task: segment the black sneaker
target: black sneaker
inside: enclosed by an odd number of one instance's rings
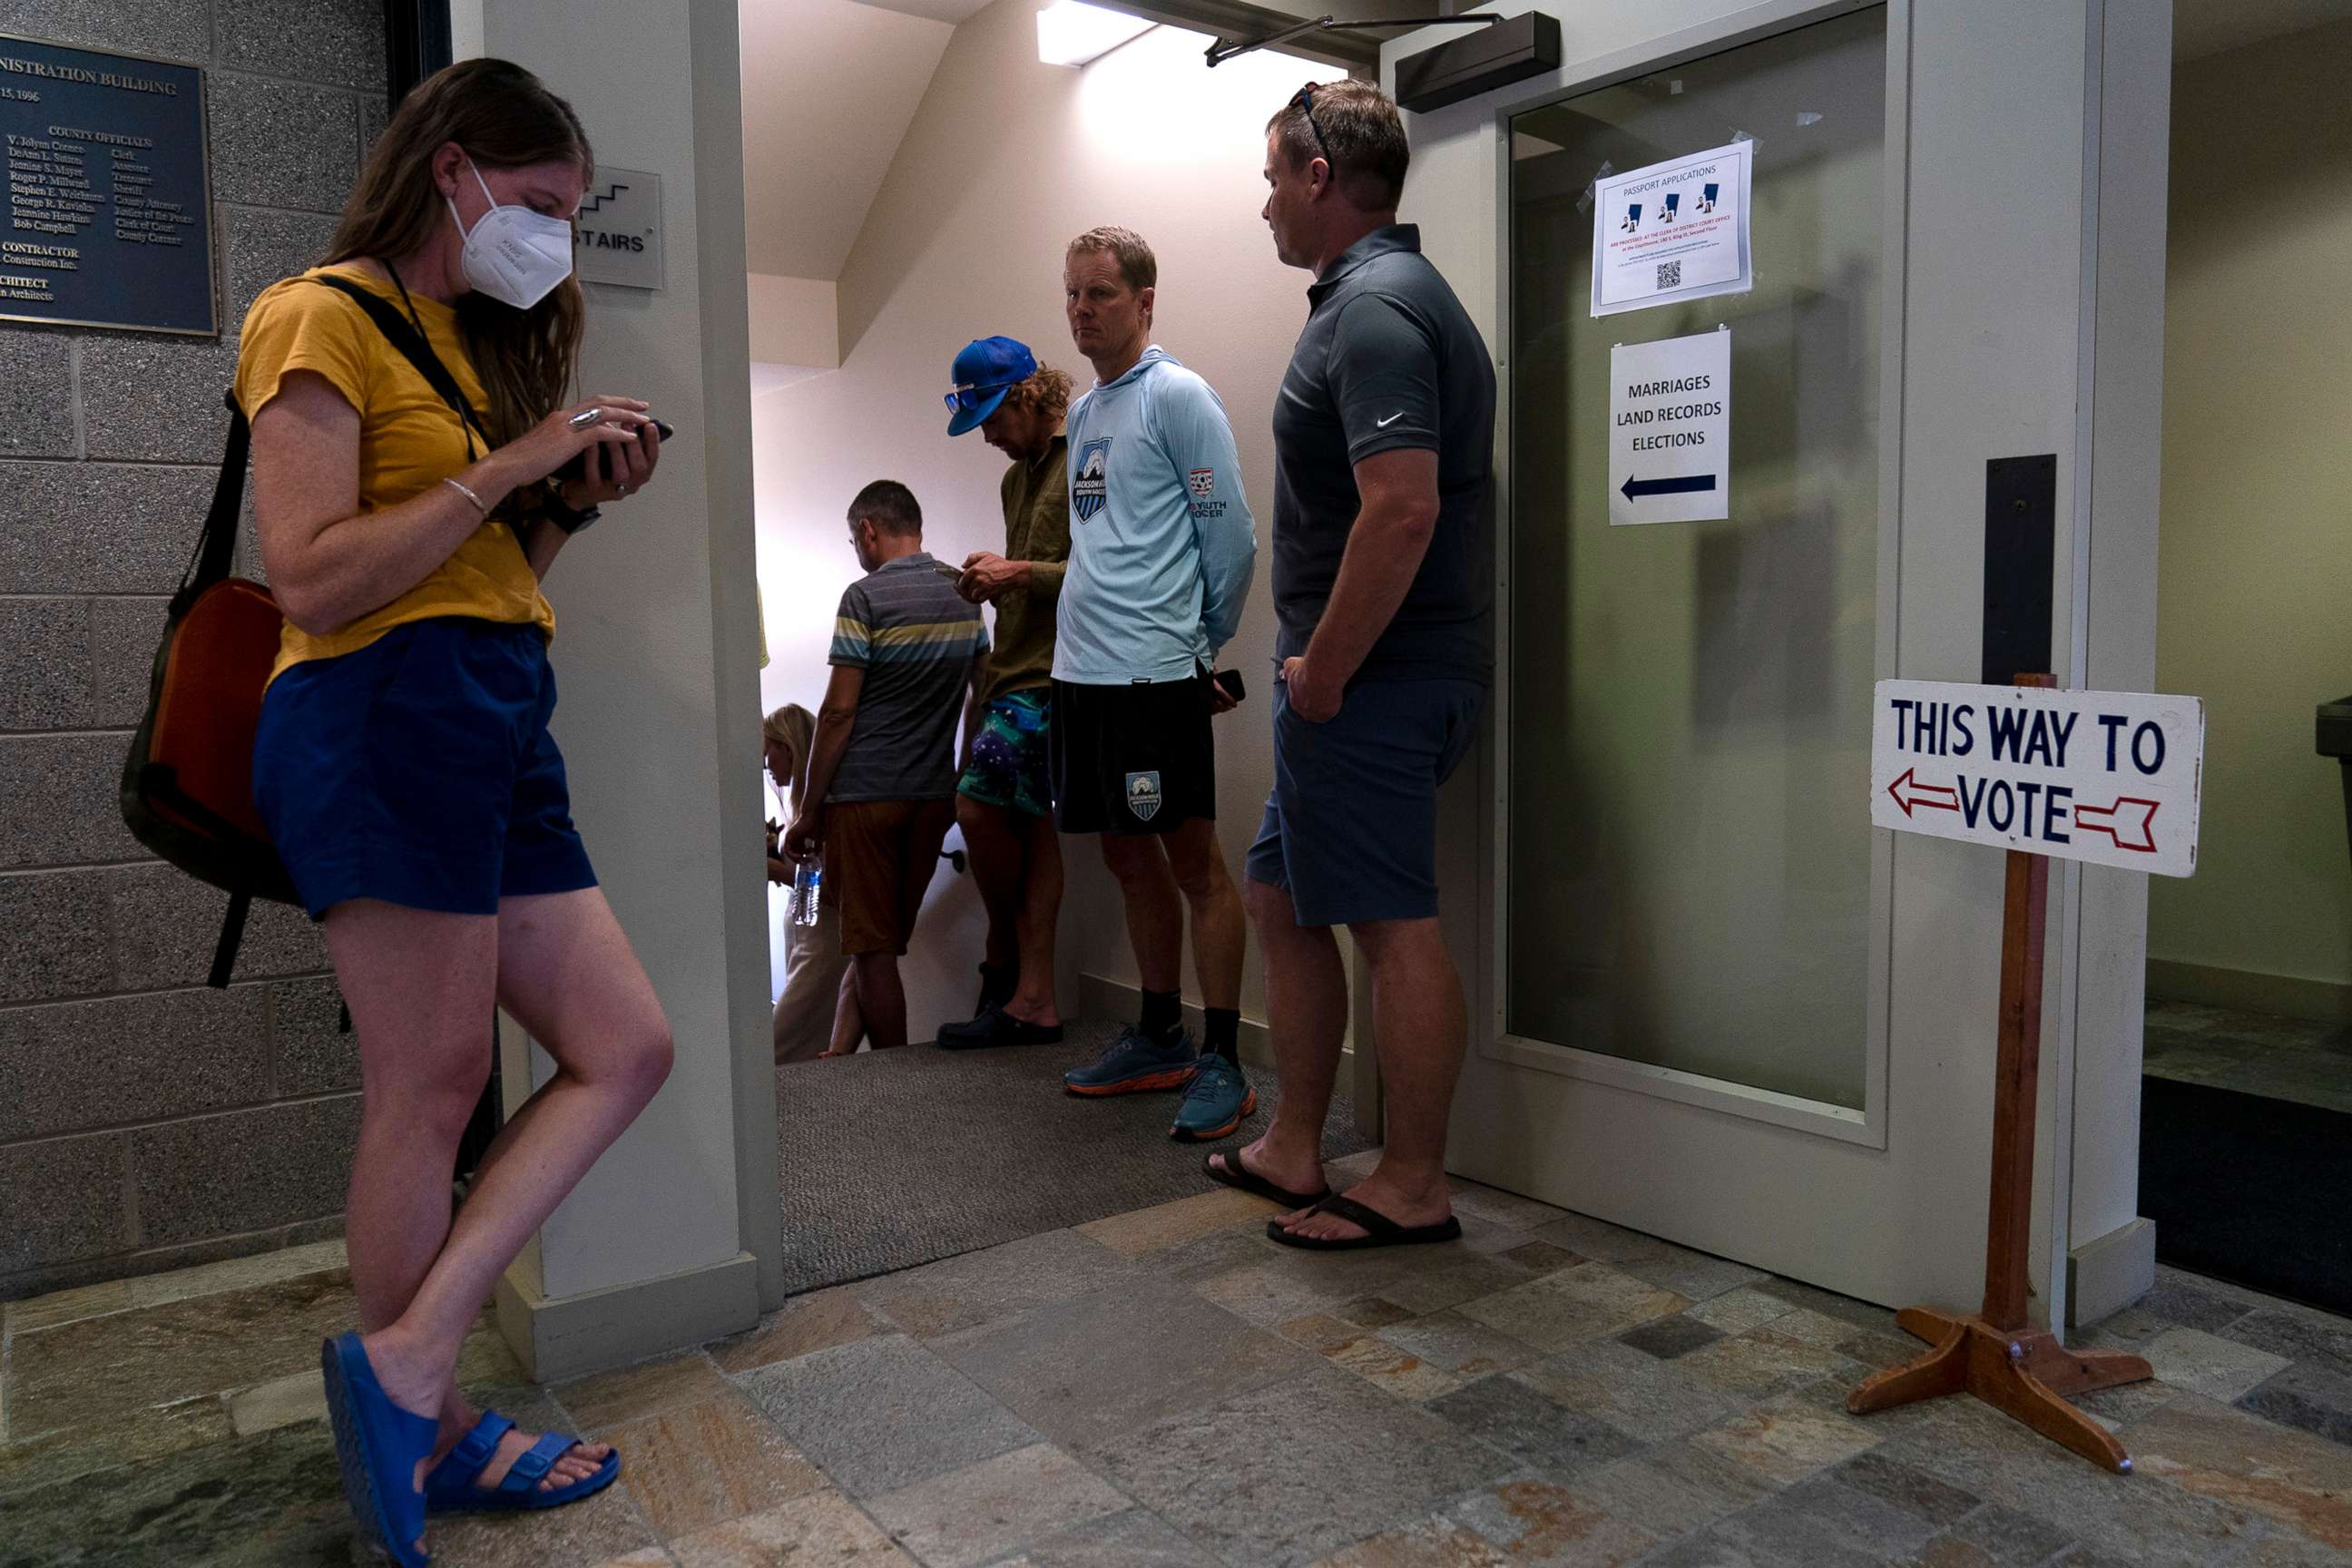
[[[971,1049],[1012,1046],[1057,1044],[1065,1038],[1062,1026],[1041,1026],[1013,1017],[1001,1006],[992,1005],[973,1020],[941,1026],[937,1043],[943,1049]]]
[[[997,965],[983,963],[978,966],[982,978],[982,984],[971,1025],[977,1026],[992,1009],[1003,1006],[1013,999],[1018,986],[1019,970],[1017,963]]]
[[[941,1025],[939,1034],[940,1042],[945,1043],[950,1036],[964,1037],[987,1032],[991,1012],[1009,1004],[1016,992],[1018,974],[1017,964],[994,965],[984,962],[978,965],[982,984],[973,1016],[967,1019]]]

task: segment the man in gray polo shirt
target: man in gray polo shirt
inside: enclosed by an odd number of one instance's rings
[[[833,670],[817,721],[800,812],[782,836],[787,854],[797,862],[824,851],[824,896],[839,900],[843,952],[852,959],[856,997],[866,1031],[877,1051],[907,1044],[906,1002],[897,960],[904,956],[955,810],[957,724],[968,707],[976,710],[991,643],[979,611],[957,593],[958,569],[940,564],[923,549],[921,509],[906,485],[879,479],[861,489],[848,509],[849,539],[865,576],[846,588],[839,604],[828,659]]]
[[[1496,383],[1486,345],[1448,285],[1421,254],[1418,229],[1394,221],[1410,154],[1398,110],[1374,86],[1346,80],[1305,88],[1268,123],[1265,216],[1282,262],[1314,271],[1310,312],[1276,402],[1273,578],[1278,617],[1274,787],[1248,859],[1246,893],[1266,965],[1269,1022],[1281,1077],[1276,1121],[1261,1141],[1208,1161],[1213,1178],[1277,1198],[1294,1210],[1268,1225],[1276,1242],[1325,1249],[1449,1240],[1457,1236],[1444,1166],[1445,1130],[1467,1032],[1462,985],[1437,924],[1436,792],[1473,742],[1489,675],[1491,461]],[[1348,987],[1332,927],[1346,925],[1370,970],[1389,1124],[1381,1164],[1344,1197],[1328,1194],[1319,1144],[1347,1021]]]

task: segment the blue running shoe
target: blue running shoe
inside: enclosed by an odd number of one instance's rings
[[[1237,1064],[1216,1051],[1202,1055],[1199,1065],[1169,1133],[1176,1141],[1208,1142],[1231,1136],[1256,1109],[1256,1096]]]
[[[1170,1040],[1155,1040],[1130,1024],[1093,1062],[1065,1073],[1065,1084],[1070,1093],[1086,1096],[1104,1096],[1178,1089],[1191,1082],[1201,1063],[1188,1032],[1180,1031]]]

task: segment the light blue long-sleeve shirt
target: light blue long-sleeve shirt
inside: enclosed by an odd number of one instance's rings
[[[1071,534],[1068,567],[1059,603],[1054,678],[1076,684],[1123,684],[1191,678],[1234,635],[1251,584],[1256,546],[1232,430],[1220,399],[1202,379],[1154,346],[1125,375],[1087,392],[1071,407],[1066,419]]]

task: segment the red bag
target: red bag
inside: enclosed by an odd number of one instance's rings
[[[301,903],[252,799],[252,759],[266,685],[279,647],[281,613],[266,586],[228,574],[249,458],[250,426],[232,391],[226,399],[233,417],[215,495],[195,554],[173,598],[154,667],[148,711],[133,739],[121,782],[122,810],[131,833],[163,859],[232,895],[208,981],[214,987],[226,987],[252,899]],[[477,434],[488,446],[482,422],[420,331],[382,300],[343,278],[325,274],[308,280],[348,296],[455,411],[466,429],[469,458]]]
[[[233,416],[215,493],[194,556],[173,599],[153,668],[148,710],[133,738],[121,778],[121,804],[126,824],[138,840],[167,862],[231,895],[208,984],[226,986],[252,899],[300,902],[252,798],[252,760],[265,687],[280,645],[281,613],[266,586],[228,574],[249,456],[250,428],[232,393],[227,399]]]

